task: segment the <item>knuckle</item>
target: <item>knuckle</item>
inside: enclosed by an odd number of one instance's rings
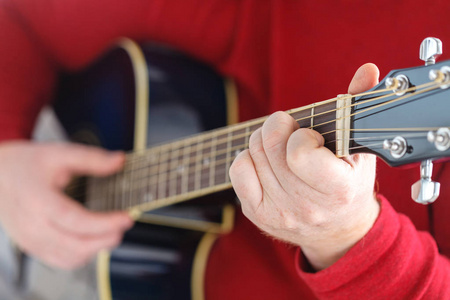
[[[286,156],[286,160],[288,167],[292,170],[296,169],[300,166],[304,165],[305,163],[308,159],[309,154],[303,152],[298,149],[294,149],[293,151],[288,151]]]
[[[261,144],[260,138],[261,136],[261,128],[257,128],[250,136],[249,141],[249,149],[255,148],[256,147]]]
[[[282,145],[283,138],[283,132],[282,128],[275,128],[267,132],[266,131],[263,137],[263,141],[264,149],[269,150],[274,150],[278,148]]]
[[[309,225],[308,226],[311,228],[321,228],[326,227],[329,222],[329,218],[327,218],[327,214],[326,214],[319,210],[310,210],[308,213],[303,216],[304,223]]]

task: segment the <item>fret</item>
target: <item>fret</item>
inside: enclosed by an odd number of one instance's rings
[[[186,171],[187,179],[187,192],[195,191],[196,189],[196,183],[198,179],[198,162],[197,164],[199,152],[198,147],[198,140],[194,140],[189,142],[189,152],[187,156],[187,167]]]
[[[101,182],[102,184],[101,185],[103,192],[102,202],[102,206],[104,210],[109,211],[112,204],[111,205],[112,202],[110,192],[110,186],[112,185],[111,180],[107,180],[107,178],[102,178]]]
[[[248,125],[245,129],[244,143],[243,148],[248,148],[249,146],[250,132],[250,128]],[[241,151],[243,150],[245,149],[241,149]]]
[[[302,128],[313,128],[314,124],[318,124],[314,117],[317,112],[316,107],[317,106],[313,105],[309,108],[300,110],[295,110],[289,113],[297,122],[300,126]]]
[[[168,175],[167,173],[168,169],[168,165],[169,153],[166,151],[163,152],[163,149],[161,149],[159,160],[157,175],[157,198],[161,199],[166,197],[167,193],[167,179]]]
[[[131,157],[130,162],[127,166],[127,168],[124,174],[124,182],[123,180],[124,186],[124,191],[128,191],[128,193],[123,193],[128,195],[125,197],[127,197],[129,204],[130,207],[135,205],[136,203],[135,202],[132,185],[133,176],[135,169],[135,161],[134,157]]]
[[[178,165],[178,155],[179,151],[177,147],[174,150],[174,145],[172,145],[172,147],[170,151],[169,159],[168,186],[167,194],[169,197],[177,194],[177,189],[178,169],[177,171]]]
[[[125,165],[123,170],[120,175],[120,180],[118,184],[120,187],[120,195],[124,202],[127,207],[131,207],[132,206],[131,199],[127,190],[129,187],[128,180],[129,173],[130,163],[128,160]]]
[[[121,172],[120,172],[113,175],[114,179],[112,180],[114,183],[114,188],[113,192],[114,196],[114,209],[124,209],[125,207],[123,203],[123,197],[122,197],[120,189],[121,185],[120,184],[119,185],[120,181]]]
[[[201,160],[200,181],[200,189],[206,188],[210,186],[210,180],[212,160],[212,146],[211,148],[213,137],[210,136],[212,135],[207,135],[205,139],[204,138],[203,148],[201,151],[201,156],[199,157]]]
[[[233,135],[231,130],[228,130],[226,134],[227,138],[226,139],[226,146],[227,150],[226,153],[226,157],[225,170],[226,170],[225,174],[225,178],[224,182],[230,182],[230,179],[228,173],[229,168],[230,170],[232,160],[231,157],[233,149],[232,140]]]
[[[144,202],[149,202],[153,201],[156,197],[157,193],[158,179],[158,165],[160,152],[156,151],[161,149],[157,148],[147,154],[147,158],[148,166],[146,172],[144,183],[146,186],[146,193],[145,197]]]
[[[335,152],[335,143],[336,137],[335,132],[336,126],[335,128],[336,121],[335,123],[336,117],[336,101],[316,106],[315,113],[315,124],[313,129],[321,133],[332,132],[323,136],[328,147],[331,151]]]
[[[136,164],[136,169],[135,176],[133,179],[133,187],[135,190],[135,200],[137,204],[139,204],[143,203],[146,196],[146,191],[147,187],[146,180],[146,173],[149,167],[149,164],[147,160],[147,154],[146,156],[144,152],[139,152],[134,159],[137,161]]]
[[[96,211],[100,211],[101,209],[100,205],[100,201],[97,201],[97,199],[100,199],[101,195],[98,191],[98,187],[94,183],[96,178],[88,178],[86,181],[86,193],[87,191],[86,200],[86,206],[90,209]]]
[[[246,143],[246,139],[247,131],[248,127],[247,127],[236,130],[230,131],[232,137],[231,138],[231,145],[230,152],[231,162],[238,154],[246,148],[247,148]]]
[[[209,174],[209,186],[214,186],[215,182],[215,176],[217,157],[217,147],[216,149],[217,143],[217,136],[215,133],[217,132],[213,132],[213,136],[211,140],[210,155]]]
[[[181,183],[180,194],[182,194],[187,193],[189,189],[188,186],[188,181],[190,173],[190,162],[189,162],[191,151],[191,144],[186,145],[186,142],[183,148],[182,155],[183,156],[181,168],[181,180],[180,185]]]
[[[215,148],[216,148],[214,162],[215,160],[214,167],[215,171],[214,172],[214,182],[211,186],[217,185],[226,182],[227,178],[226,173],[226,168],[228,148],[228,142],[227,138],[228,132],[222,130],[217,132],[217,136],[216,140],[217,140]]]
[[[199,190],[201,187],[201,176],[202,164],[202,160],[198,158],[200,158],[202,154],[202,150],[203,140],[202,142],[198,141],[202,138],[199,136],[198,135],[196,147],[197,149],[196,153],[195,168],[195,179],[194,190]]]

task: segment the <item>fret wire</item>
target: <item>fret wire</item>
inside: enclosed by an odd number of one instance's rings
[[[168,163],[166,159],[165,159],[161,162],[159,162],[159,166],[157,174],[158,178],[157,183],[158,181],[158,193],[157,197],[160,198],[165,198],[166,196],[167,173]],[[165,157],[168,156],[168,152],[163,152],[163,150],[161,146],[161,152],[159,157],[160,159]]]
[[[209,179],[211,169],[210,168],[212,157],[212,150],[211,146],[210,147],[204,147],[203,145],[201,152],[201,157],[199,158],[202,158],[201,163],[200,178],[201,176],[200,184],[200,188],[206,188],[209,186],[209,182],[210,180],[203,180],[204,176],[204,172],[208,174],[208,179]],[[204,140],[204,142],[208,141],[209,145],[213,144],[212,143],[212,141],[213,137],[208,138],[212,140],[210,141],[206,140]]]
[[[110,180],[109,182],[106,178],[104,180],[103,178],[105,191],[104,196],[105,194],[104,200],[103,200],[105,204],[104,205],[106,211],[108,211],[111,209],[110,206],[110,205],[112,202],[110,199],[110,188],[112,184]]]
[[[216,159],[216,148],[217,136],[215,135],[213,135],[211,145],[211,154],[210,156],[211,158],[209,162],[210,163],[209,174],[209,186],[213,186],[215,182],[215,169],[214,167]]]
[[[129,167],[129,171],[126,173],[128,178],[125,181],[125,187],[128,187],[129,191],[128,196],[129,201],[132,205],[133,207],[136,203],[134,202],[133,193],[132,194],[133,189],[132,184],[133,176],[135,168],[135,164],[136,160],[134,158]]]
[[[310,125],[311,123],[310,127],[313,128],[314,126],[314,117],[315,111],[314,113],[315,108],[314,104],[311,108],[311,115],[310,120],[311,118],[310,122],[311,120]]]
[[[91,201],[94,199],[99,199],[98,187],[97,189],[93,183],[96,178],[90,178],[92,179],[87,178],[86,185],[86,190],[87,192],[85,196],[86,204],[87,207],[95,211],[100,211],[102,207],[98,207],[100,202],[96,201]]]
[[[189,158],[188,154],[191,150],[191,146],[189,143],[184,149],[182,154],[183,156],[182,162],[181,179],[181,187],[180,189],[181,193],[186,193],[188,190],[188,176],[187,176],[189,172]]]
[[[249,145],[250,134],[249,136],[249,134],[250,128],[249,126],[245,128],[245,137],[244,139],[245,145]]]
[[[142,178],[145,178],[146,164],[146,157],[147,157],[144,152],[140,157],[138,165],[139,167],[136,178],[134,178],[133,183],[136,187],[138,191],[136,196],[135,197],[137,202],[140,204],[145,200],[146,193],[146,187],[141,182]]]
[[[106,191],[104,200],[105,204],[105,209],[106,211],[110,211],[113,204],[114,198],[110,196],[112,196],[111,189],[113,186],[112,180],[107,181],[105,177],[104,181],[105,183],[105,187]]]
[[[150,176],[154,174],[150,172],[151,167],[147,167],[146,170],[147,175],[145,179],[144,184],[146,184],[148,179],[149,186],[153,181],[156,184],[158,177],[159,176]],[[157,189],[150,189],[148,186],[147,190],[146,201],[149,202],[156,198],[157,198]],[[160,152],[154,151],[156,152],[154,152],[147,156],[149,163],[152,165],[159,160]]]
[[[112,192],[114,194],[113,199],[114,197],[114,209],[123,209],[122,204],[123,200],[122,197],[118,196],[120,195],[120,186],[119,182],[120,172],[119,172],[113,175],[113,177],[115,179],[110,180],[114,182],[114,188]]]
[[[228,131],[227,136],[227,143],[226,150],[227,148],[226,155],[226,165],[225,169],[228,171],[231,165],[231,159],[230,161],[231,155],[232,144],[231,141],[231,131]],[[230,181],[228,174],[227,175],[226,173],[224,182],[226,182]]]
[[[195,190],[199,190],[200,188],[201,182],[200,184],[201,174],[201,165],[199,164],[200,160],[201,159],[196,159],[195,162]],[[200,157],[200,155],[202,150],[201,145],[204,142],[200,142],[200,139],[196,145],[196,150],[197,154],[196,157]]]
[[[178,157],[177,157],[179,150],[178,148],[171,150],[168,177],[168,184],[169,182],[168,189],[168,193],[169,197],[174,195],[172,194],[176,192],[176,185],[178,177],[178,171],[177,173],[178,163]]]

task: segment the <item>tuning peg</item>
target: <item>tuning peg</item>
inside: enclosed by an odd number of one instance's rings
[[[440,183],[432,181],[431,179],[433,164],[431,160],[426,160],[422,162],[420,167],[421,179],[411,186],[411,195],[414,201],[418,203],[424,204],[428,204],[434,202],[438,198],[440,190]]]
[[[443,53],[442,50],[442,43],[440,39],[432,37],[427,37],[429,38],[424,39],[421,44],[420,47],[420,59],[424,61],[425,61],[425,65],[427,65],[434,64],[437,57]]]
[[[427,135],[427,139],[430,143],[434,143],[435,146],[437,150],[441,151],[445,151],[449,149],[450,147],[450,129],[446,127],[442,127],[444,128],[440,128],[436,131],[429,131]]]

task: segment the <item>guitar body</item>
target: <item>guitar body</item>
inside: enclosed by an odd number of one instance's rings
[[[227,93],[224,81],[209,68],[172,50],[153,45],[140,46],[129,40],[122,40],[118,45],[87,69],[75,74],[61,76],[54,109],[64,128],[75,141],[99,146],[112,150],[128,150],[141,151],[151,145],[163,142],[168,138],[172,139],[226,125],[232,114],[227,106]],[[99,256],[98,282],[101,299],[134,299],[203,299],[203,274],[209,250],[217,234],[231,229],[233,218],[233,205],[225,203],[230,199],[234,199],[232,191],[213,194],[214,200],[205,202],[203,198],[142,214],[132,229],[125,234],[122,244],[114,251]]]

